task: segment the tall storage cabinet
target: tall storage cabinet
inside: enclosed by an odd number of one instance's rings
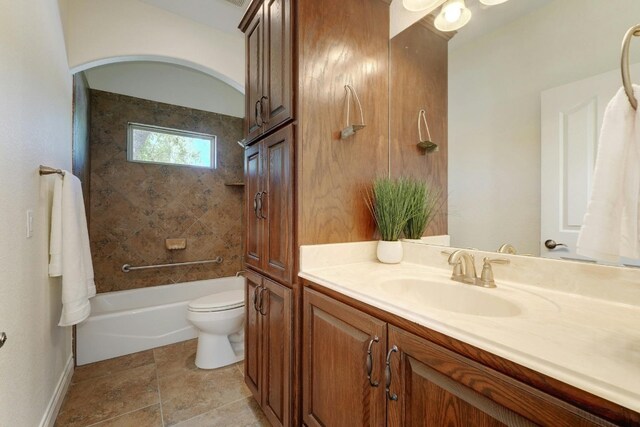
[[[362,195],[362,188],[376,176],[388,173],[388,72],[389,0],[252,0],[240,25],[246,39],[245,196],[244,258],[248,273],[247,303],[245,381],[273,425],[301,426],[301,371],[302,291],[297,275],[299,245],[308,244],[367,240],[373,237],[374,227]],[[367,127],[347,141],[339,140],[340,129],[345,126],[345,84],[356,87],[366,109]]]

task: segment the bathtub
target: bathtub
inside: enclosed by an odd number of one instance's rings
[[[99,294],[91,300],[91,316],[77,326],[77,364],[82,365],[124,355],[198,337],[197,331],[186,319],[188,303],[195,298],[226,290],[243,289],[245,285],[244,277],[227,277],[214,279]]]

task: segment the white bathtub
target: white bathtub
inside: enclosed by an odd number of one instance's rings
[[[89,318],[77,326],[77,364],[82,365],[198,337],[197,331],[186,319],[188,302],[196,298],[225,290],[243,289],[245,282],[244,277],[227,277],[218,279],[205,280],[100,294],[91,299],[91,314]]]

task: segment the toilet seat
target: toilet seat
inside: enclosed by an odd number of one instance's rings
[[[231,290],[208,295],[191,301],[188,306],[188,310],[194,312],[217,312],[230,310],[244,306],[244,290]]]

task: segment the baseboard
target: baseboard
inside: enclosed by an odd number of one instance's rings
[[[40,424],[40,427],[53,427],[57,416],[62,404],[67,391],[69,387],[74,370],[74,362],[73,355],[70,355],[64,370],[59,380],[53,395],[47,407],[44,415]]]

